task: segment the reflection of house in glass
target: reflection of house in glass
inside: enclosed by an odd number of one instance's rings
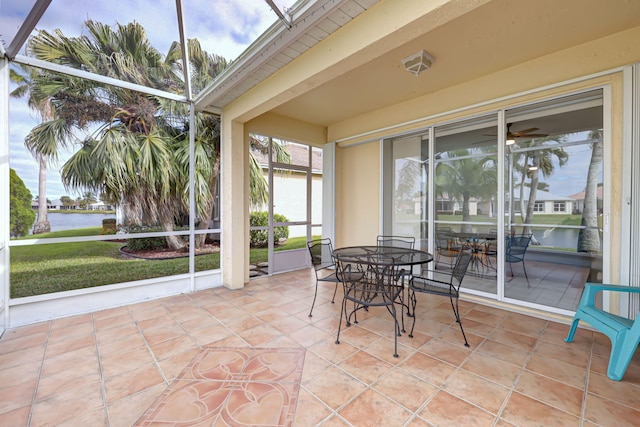
[[[570,214],[574,212],[575,208],[575,200],[572,196],[568,197],[555,194],[547,191],[537,190],[535,197],[535,202],[533,210],[534,213],[547,214]],[[520,203],[520,188],[514,190],[515,211],[519,213],[521,209],[525,209],[528,203],[530,191],[529,187],[524,187],[522,195],[524,205]]]
[[[568,196],[574,200],[574,209],[573,213],[579,214],[583,212],[584,208],[585,191],[581,191],[570,196]],[[603,203],[603,189],[602,184],[598,184],[597,193],[597,209],[598,213],[602,213]]]

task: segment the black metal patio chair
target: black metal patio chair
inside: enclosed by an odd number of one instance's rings
[[[520,236],[510,236],[506,238],[505,262],[509,264],[511,275],[513,277],[513,273],[512,264],[521,262],[523,267],[523,271],[529,288],[530,285],[525,266],[525,255],[531,241],[533,235],[522,235]]]
[[[315,292],[311,308],[308,316],[312,318],[312,312],[317,298],[318,286],[320,282],[334,283],[334,294],[331,302],[334,303],[337,290],[340,280],[337,276],[336,266],[333,254],[333,246],[330,238],[324,238],[322,239],[315,239],[307,242],[307,246],[310,254],[312,264],[315,272],[316,278]]]
[[[404,288],[403,280],[404,270],[396,267],[392,258],[372,257],[367,259],[343,261],[338,258],[337,263],[339,276],[343,279],[344,296],[336,342],[336,344],[340,344],[340,335],[343,317],[348,328],[352,322],[358,324],[357,313],[360,309],[368,310],[372,307],[385,307],[393,319],[394,337],[394,357],[398,357],[397,337],[401,334],[401,328],[397,317],[396,304]],[[353,303],[353,309],[347,314],[349,300]]]
[[[409,236],[404,236],[382,235],[377,235],[377,246],[389,246],[406,248],[415,249],[415,237]]]
[[[442,257],[447,257],[450,261],[446,263],[449,270],[453,267],[455,260],[463,248],[463,244],[449,227],[436,228],[435,239],[436,252],[435,267],[437,269]]]
[[[424,293],[449,297],[456,321],[459,325],[465,342],[465,346],[470,347],[463,329],[459,313],[458,303],[460,287],[469,265],[473,256],[470,250],[463,250],[458,253],[455,264],[451,273],[445,273],[441,271],[437,271],[424,270],[420,276],[414,276],[409,285],[410,298],[414,315],[413,322],[409,337],[413,337],[413,332],[415,325],[417,299],[415,293]]]

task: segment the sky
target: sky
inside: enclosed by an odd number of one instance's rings
[[[137,21],[145,28],[151,44],[162,53],[166,53],[173,41],[179,39],[177,23],[175,0],[53,0],[35,29],[51,31],[59,28],[66,37],[76,37],[82,35],[84,22],[89,19],[112,25]],[[184,19],[187,38],[197,38],[205,50],[231,60],[235,59],[255,40],[279,19],[264,0],[183,0]],[[37,115],[30,111],[24,100],[10,99],[10,118],[10,167],[15,169],[35,198],[38,193],[38,165],[24,146],[24,138],[32,128],[38,124]],[[0,39],[4,46],[8,45],[36,0],[0,0]],[[47,173],[47,199],[54,200],[66,194],[74,198],[81,196],[65,190],[60,179],[59,168],[71,152],[62,153],[59,164],[49,166]],[[292,4],[295,0],[275,0],[275,4],[281,9]]]

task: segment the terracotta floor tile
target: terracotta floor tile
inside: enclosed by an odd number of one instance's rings
[[[72,369],[78,365],[92,363],[98,364],[98,356],[96,353],[95,348],[89,347],[84,347],[79,349],[63,353],[56,356],[45,359],[42,364],[41,378],[45,378],[49,376],[58,374],[58,373]]]
[[[500,325],[503,321],[506,315],[502,314],[498,311],[493,311],[493,313],[485,309],[481,309],[477,307],[464,314],[464,319],[468,319],[472,320],[492,326],[496,326]]]
[[[481,337],[487,337],[496,327],[495,325],[484,323],[473,319],[468,317],[463,317],[462,320],[463,328],[465,329],[465,333],[471,333]],[[452,327],[448,329],[453,329]]]
[[[173,379],[177,377],[201,350],[198,347],[185,352],[174,355],[158,361],[164,376],[169,382]]]
[[[87,426],[96,427],[105,427],[109,426],[107,419],[107,415],[104,408],[100,408],[95,410],[83,413],[77,416],[73,416],[63,422],[57,423],[56,426],[63,427],[83,427]]]
[[[303,369],[302,380],[303,384],[309,380],[322,372],[332,365],[332,363],[310,351],[306,351]]]
[[[35,361],[22,364],[19,368],[9,368],[0,370],[0,389],[9,386],[15,386],[27,382],[37,380],[40,374],[40,370],[42,365],[42,361]]]
[[[101,381],[97,360],[87,359],[88,360],[75,364],[71,369],[63,370],[55,374],[40,378],[36,398],[37,401],[42,401],[63,392],[95,382]]]
[[[2,346],[0,346],[0,354],[4,354],[35,347],[44,347],[48,337],[47,331],[32,334],[5,340],[2,340]]]
[[[532,351],[537,341],[537,338],[521,333],[506,329],[503,329],[504,323],[501,327],[497,328],[490,334],[488,338],[495,341],[515,347],[528,352]]]
[[[444,387],[447,392],[455,396],[473,404],[493,414],[497,414],[509,393],[509,389],[464,370],[458,370]]]
[[[66,339],[59,341],[54,344],[48,345],[46,351],[46,357],[49,358],[69,352],[74,350],[86,348],[91,348],[95,349],[96,344],[94,335],[85,335],[77,337],[70,336]]]
[[[145,347],[146,345],[145,341],[141,334],[137,332],[134,334],[121,336],[116,339],[108,339],[100,340],[98,344],[98,351],[101,357],[108,357],[132,350],[139,347]]]
[[[368,389],[338,412],[339,414],[350,423],[355,426],[365,426],[378,427],[386,424],[391,420],[398,425],[402,425],[409,419],[412,414],[406,409],[400,406],[374,390]]]
[[[437,337],[442,340],[457,345],[464,345],[464,338],[460,329],[456,323],[455,325],[447,328],[442,331]],[[485,337],[471,332],[467,329],[466,322],[463,321],[463,326],[467,340],[470,346],[469,349],[475,349],[481,344]]]
[[[466,426],[470,427],[481,426],[492,426],[495,418],[493,415],[454,396],[444,391],[440,391],[436,395],[418,415],[434,425],[441,426]]]
[[[381,337],[363,349],[365,351],[393,365],[401,363],[417,351],[411,347],[402,344],[401,340],[398,341],[398,357],[394,357],[393,353],[394,347],[394,342],[393,338]]]
[[[631,407],[640,408],[640,386],[635,385],[624,381],[617,381],[611,380],[605,375],[595,373],[591,373],[590,375],[588,387],[588,392],[623,404]]]
[[[288,334],[289,337],[301,345],[305,347],[309,347],[318,342],[323,341],[330,340],[334,335],[327,332],[316,327],[312,325],[307,325],[293,332]]]
[[[303,387],[299,393],[296,411],[293,421],[293,426],[314,426],[319,424],[333,413],[331,409],[326,406],[323,402],[311,394]]]
[[[431,427],[432,425],[423,419],[417,416],[416,415],[407,425],[407,427]]]
[[[133,320],[130,314],[127,312],[116,316],[94,319],[94,325],[96,332],[101,331],[106,331],[110,329],[121,327],[129,325],[133,325]]]
[[[173,324],[166,327],[150,329],[143,330],[143,332],[145,339],[150,346],[164,342],[170,340],[178,339],[187,335],[186,331],[177,324]]]
[[[78,325],[84,325],[92,323],[92,313],[83,314],[62,318],[51,320],[51,331],[58,330],[58,329],[63,330],[75,329],[74,327]]]
[[[516,385],[516,390],[523,394],[569,413],[578,417],[581,415],[582,403],[584,395],[583,389],[579,389],[553,380],[543,376],[528,371],[524,371],[520,377]]]
[[[264,324],[259,324],[259,325],[241,332],[237,334],[252,346],[261,346],[266,342],[283,334],[276,329],[268,325]]]
[[[34,404],[31,422],[31,427],[44,426],[50,426],[54,419],[56,423],[60,424],[72,418],[80,416],[86,413],[91,413],[102,408],[103,404],[101,386],[99,382],[95,382],[80,387],[74,388],[63,393],[59,393],[48,399]]]
[[[477,349],[478,351],[489,356],[493,357],[518,366],[522,366],[530,355],[527,351],[498,342],[491,339],[486,339]]]
[[[546,328],[548,322],[545,320],[515,313],[510,313],[505,319],[499,327],[522,334],[537,338],[541,335]]]
[[[393,369],[377,380],[372,386],[376,390],[388,397],[401,404],[410,410],[415,412],[436,392],[437,388],[413,375],[401,369]]]
[[[8,329],[5,331],[0,341],[4,346],[4,342],[10,340],[27,336],[34,334],[48,333],[50,328],[51,322],[41,322],[16,328]]]
[[[550,361],[549,359],[534,355],[529,361],[526,366],[527,370],[531,371],[577,388],[584,389],[587,372],[586,368],[581,367],[557,360]]]
[[[34,397],[34,392],[38,381],[34,380],[30,381],[15,385],[9,385],[0,389],[0,414],[12,411],[27,405],[31,405]]]
[[[288,316],[281,319],[275,321],[270,324],[283,333],[289,335],[294,332],[306,326],[308,324],[302,320],[301,320],[294,316]]]
[[[366,386],[343,371],[332,367],[323,372],[323,374],[315,377],[305,384],[305,388],[324,402],[333,409],[337,409],[341,407],[350,400],[365,390]]]
[[[531,398],[516,392],[511,395],[501,415],[505,420],[519,426],[543,426],[574,427],[579,425],[579,418],[557,409]]]
[[[388,363],[364,351],[359,351],[341,362],[338,366],[358,379],[367,384],[370,384],[390,369],[391,365]]]
[[[415,337],[398,336],[398,358],[393,357],[394,330],[391,318],[385,310],[361,311],[358,324],[347,327],[339,321],[341,304],[331,304],[332,288],[321,289],[312,319],[308,317],[315,281],[312,270],[253,280],[241,290],[218,288],[7,330],[0,341],[0,425],[26,425],[31,411],[32,425],[131,426],[149,410],[161,413],[161,394],[170,395],[168,385],[183,386],[183,393],[172,394],[172,402],[184,402],[177,410],[182,415],[196,400],[182,397],[200,395],[211,405],[221,387],[226,391],[223,408],[211,414],[211,425],[229,425],[228,421],[290,423],[296,408],[294,425],[350,426],[365,425],[398,425],[412,426],[467,425],[473,420],[501,427],[563,425],[597,427],[633,425],[640,417],[640,349],[632,361],[622,382],[612,381],[605,377],[611,344],[606,336],[579,328],[573,343],[563,342],[569,326],[467,301],[460,301],[462,319],[471,347],[463,347],[462,334],[453,319],[448,300],[419,296]],[[234,370],[234,357],[225,360],[196,356],[233,346],[240,365]],[[339,324],[341,328],[341,344],[335,344]],[[413,319],[405,316],[405,327],[409,330]],[[249,396],[261,396],[263,402],[254,402]],[[336,301],[343,299],[340,289]],[[372,407],[385,408],[377,413]]]
[[[445,362],[455,366],[458,366],[464,362],[471,352],[471,350],[463,345],[455,345],[437,338],[431,340],[421,347],[420,346],[419,351],[437,358]]]
[[[49,346],[57,344],[70,339],[77,339],[81,337],[90,335],[93,336],[95,332],[92,322],[85,323],[77,323],[73,325],[62,327],[52,327],[49,333],[48,340]]]
[[[570,343],[555,343],[555,344],[544,342],[540,342],[534,351],[535,354],[544,358],[555,359],[581,367],[587,367],[589,357],[589,353],[583,351],[577,347],[572,347]]]
[[[631,407],[620,404],[588,392],[585,407],[585,419],[595,423],[601,426],[611,425],[611,421],[615,420],[615,427],[636,427],[640,418],[640,412],[638,405]]]
[[[105,380],[106,400],[110,404],[118,400],[159,384],[164,381],[158,368],[153,364],[148,364],[112,377]]]
[[[114,402],[108,406],[109,419],[111,427],[130,427],[134,425],[136,421],[140,418],[151,405],[167,388],[166,384],[162,383]]]
[[[190,336],[182,336],[177,338],[150,345],[150,347],[156,359],[159,360],[173,356],[198,347],[197,343]]]
[[[420,352],[416,352],[400,365],[401,368],[414,375],[436,386],[441,386],[456,369],[456,367]]]
[[[5,426],[27,426],[31,408],[31,404],[3,413],[0,413],[0,425]]]
[[[109,357],[101,357],[101,362],[102,374],[105,379],[118,375],[136,368],[140,366],[154,362],[153,358],[149,351],[146,347],[138,347],[130,351],[124,352],[108,356]]]
[[[11,352],[10,353],[0,354],[0,367],[6,369],[18,366],[25,363],[41,361],[45,352],[45,346],[37,346]]]
[[[350,356],[356,353],[359,349],[346,342],[341,342],[340,344],[336,344],[333,338],[329,340],[319,342],[308,348],[315,353],[334,363],[338,363]],[[387,351],[393,352],[393,348],[391,346]]]
[[[462,368],[507,387],[511,387],[521,371],[521,368],[490,356],[478,353],[474,353],[470,355],[462,366]]]

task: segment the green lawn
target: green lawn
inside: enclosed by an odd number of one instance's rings
[[[89,242],[61,243],[11,247],[11,298],[16,298],[131,281],[179,274],[188,273],[188,257],[176,259],[160,260],[129,259],[122,256],[119,251],[124,242],[95,241]],[[220,253],[195,256],[195,271],[218,269],[220,265]],[[47,233],[46,238],[61,237],[99,235],[101,227],[69,230]],[[306,238],[290,238],[286,243],[278,247],[277,251],[305,247]],[[267,261],[267,249],[251,249],[251,263]],[[25,238],[40,238],[46,236],[40,235]]]

